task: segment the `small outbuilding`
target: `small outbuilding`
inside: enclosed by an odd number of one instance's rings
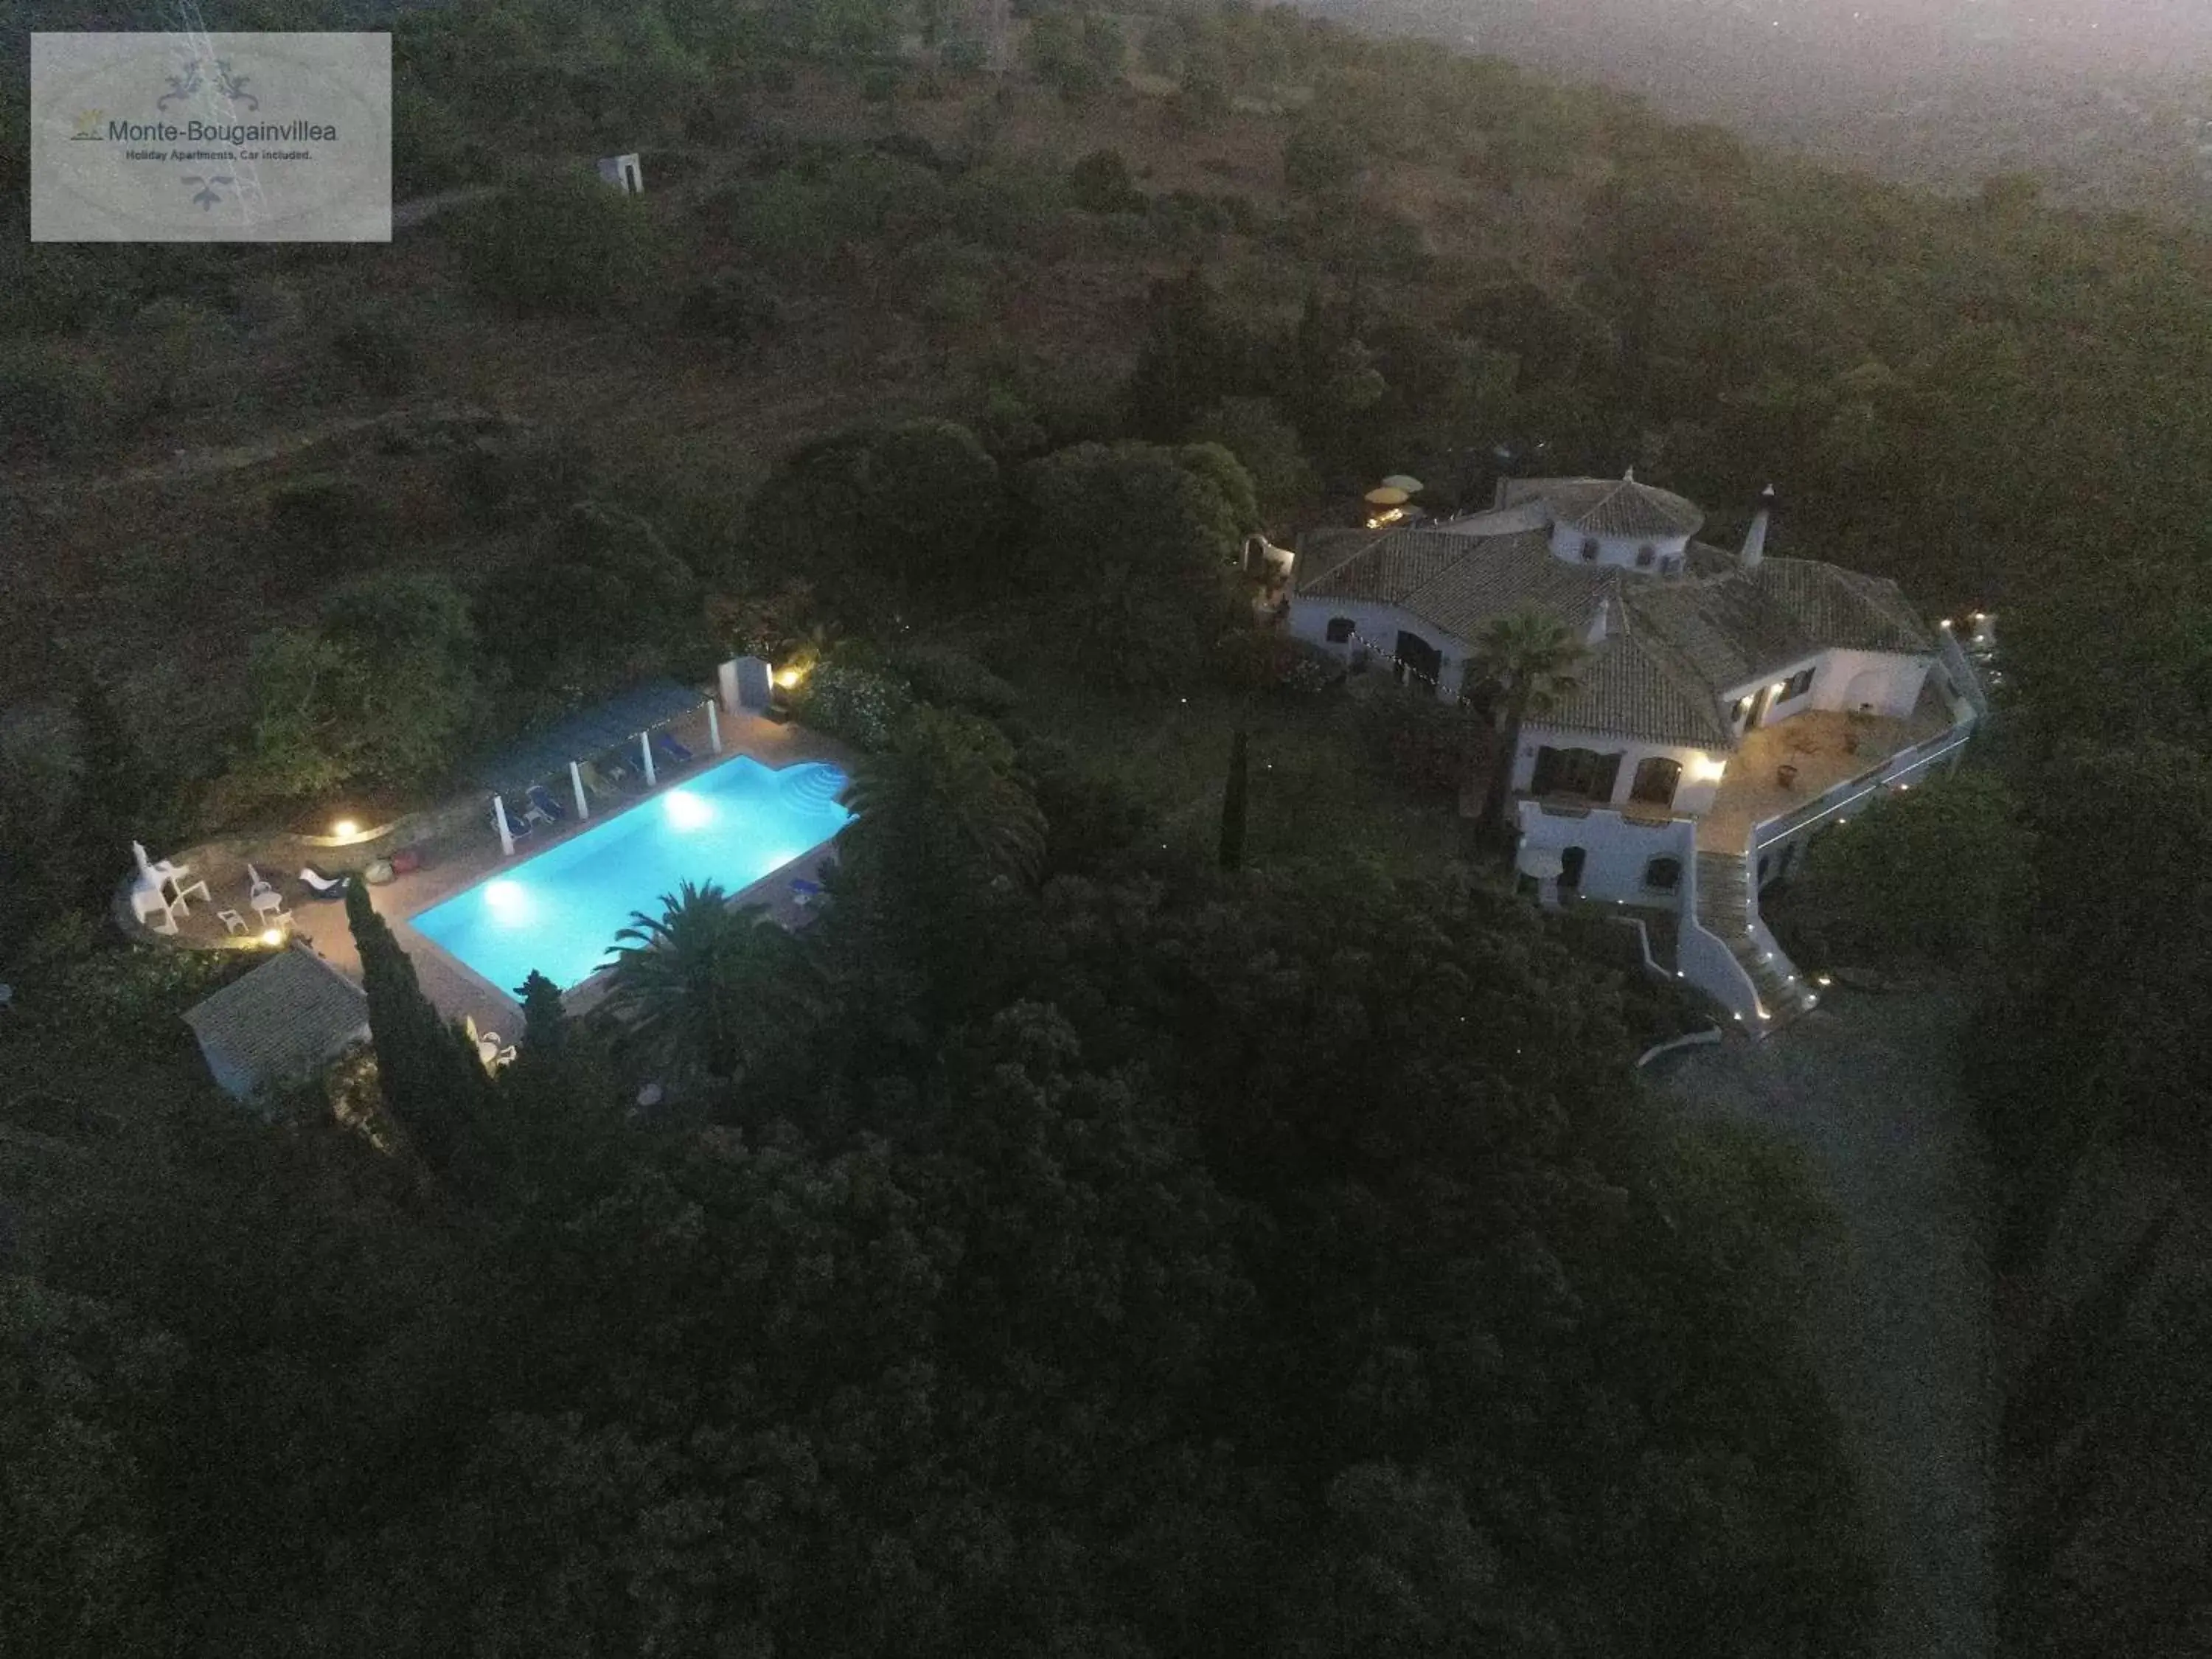
[[[368,1005],[364,992],[310,950],[295,945],[185,1012],[216,1083],[234,1097],[248,1100],[264,1090],[311,1077],[346,1048],[369,1038]]]

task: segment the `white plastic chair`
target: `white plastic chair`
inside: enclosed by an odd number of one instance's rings
[[[183,914],[190,915],[185,901],[193,894],[211,903],[212,900],[207,883],[203,879],[187,884],[180,883],[176,885],[173,901]]]
[[[217,912],[217,918],[224,926],[228,933],[232,934],[244,933],[249,930],[249,925],[242,915],[235,909],[224,909]]]
[[[160,934],[173,935],[178,931],[174,907],[177,902],[167,897],[158,884],[141,884],[133,889],[131,896],[135,919]]]

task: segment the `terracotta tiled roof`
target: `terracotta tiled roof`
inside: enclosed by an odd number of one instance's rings
[[[294,947],[270,959],[184,1013],[219,1078],[235,1079],[250,1092],[253,1088],[313,1073],[340,1047],[368,1030],[368,1004],[365,993],[305,948]]]
[[[1303,561],[1297,590],[1301,599],[1346,599],[1387,605],[1469,647],[1496,618],[1533,610],[1582,635],[1602,598],[1618,597],[1611,626],[1584,670],[1583,688],[1545,720],[1548,725],[1725,749],[1735,742],[1720,702],[1724,692],[1831,647],[1931,653],[1935,642],[1894,584],[1818,562],[1775,558],[1746,571],[1729,553],[1692,542],[1681,574],[1668,576],[1559,559],[1542,530],[1470,536],[1455,528],[1413,528],[1371,536],[1338,557]]]
[[[1543,499],[1559,520],[1593,534],[1615,536],[1684,537],[1695,534],[1705,517],[1696,505],[1677,494],[1625,479],[1534,479],[1513,481],[1507,485],[1504,505],[1511,505],[1536,496]]]

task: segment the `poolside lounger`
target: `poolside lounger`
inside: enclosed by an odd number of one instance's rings
[[[550,823],[557,823],[565,820],[568,812],[542,784],[531,785],[526,793],[527,802]]]
[[[823,890],[818,883],[803,878],[793,879],[790,885],[793,903],[803,908],[811,905],[822,897]]]
[[[579,765],[579,774],[588,793],[603,800],[611,799],[617,792],[615,784],[604,774],[595,762],[585,761]]]
[[[325,901],[342,899],[350,882],[350,875],[340,875],[335,878],[325,876],[310,866],[303,866],[299,872],[298,879],[309,889],[310,897]]]
[[[654,733],[654,750],[665,760],[678,765],[689,764],[693,759],[692,752],[671,735],[664,732]]]

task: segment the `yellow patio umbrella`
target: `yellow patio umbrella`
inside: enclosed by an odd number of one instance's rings
[[[1409,499],[1408,492],[1400,488],[1383,486],[1368,491],[1364,498],[1367,503],[1381,507],[1389,507],[1405,505]]]
[[[1397,474],[1387,477],[1381,481],[1383,487],[1401,489],[1409,495],[1419,493],[1425,487],[1421,481],[1408,475]]]

